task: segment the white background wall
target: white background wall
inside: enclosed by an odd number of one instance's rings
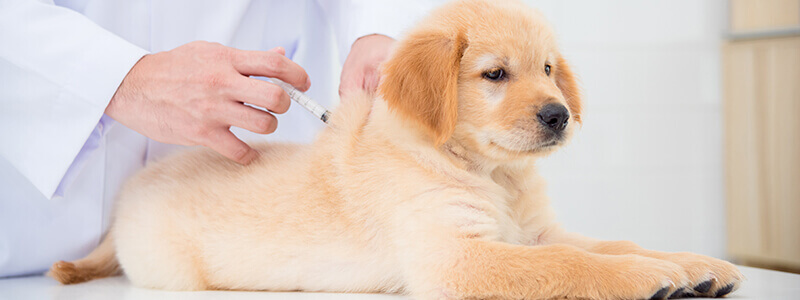
[[[725,212],[723,190],[720,47],[725,26],[726,5],[723,0],[603,0],[527,0],[529,4],[540,9],[555,27],[563,52],[581,78],[585,92],[584,123],[570,146],[541,163],[541,169],[548,181],[552,200],[561,220],[568,229],[598,238],[632,240],[647,248],[669,251],[691,251],[719,257],[725,256]]]

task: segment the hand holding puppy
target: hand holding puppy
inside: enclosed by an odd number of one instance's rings
[[[105,111],[112,118],[130,128],[156,141],[182,145],[204,145],[241,164],[247,164],[259,154],[229,131],[230,126],[240,127],[257,133],[267,134],[274,132],[277,126],[277,119],[271,114],[287,112],[291,101],[287,94],[276,84],[248,77],[252,75],[278,78],[304,91],[310,87],[310,81],[304,69],[286,57],[284,49],[278,48],[268,51],[247,51],[226,47],[219,44],[199,41],[189,43],[171,50],[144,56],[130,71],[123,80]],[[244,102],[266,108],[268,112],[249,107]]]
[[[379,65],[388,58],[391,48],[395,41],[393,38],[378,34],[372,34],[357,39],[353,44],[342,69],[339,93],[341,95],[351,90],[363,90],[371,93],[376,91],[380,78]]]

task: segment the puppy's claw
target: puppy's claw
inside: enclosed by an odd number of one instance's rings
[[[649,298],[650,300],[659,299],[666,299],[667,294],[669,293],[670,287],[671,286],[667,286],[665,287],[664,287],[659,290]]]

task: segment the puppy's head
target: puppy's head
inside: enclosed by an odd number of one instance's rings
[[[378,90],[390,108],[405,119],[417,124],[437,146],[451,140],[493,159],[504,160],[523,156],[550,153],[568,139],[576,125],[580,123],[581,101],[578,87],[568,64],[558,51],[552,31],[540,15],[517,1],[472,1],[456,1],[436,11],[400,41],[391,58],[383,66],[383,80]]]

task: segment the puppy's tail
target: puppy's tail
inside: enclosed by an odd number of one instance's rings
[[[52,277],[63,284],[74,284],[105,277],[112,276],[119,274],[121,270],[115,252],[112,234],[109,232],[99,246],[95,249],[87,256],[81,259],[71,262],[59,261],[55,263],[45,275]]]

